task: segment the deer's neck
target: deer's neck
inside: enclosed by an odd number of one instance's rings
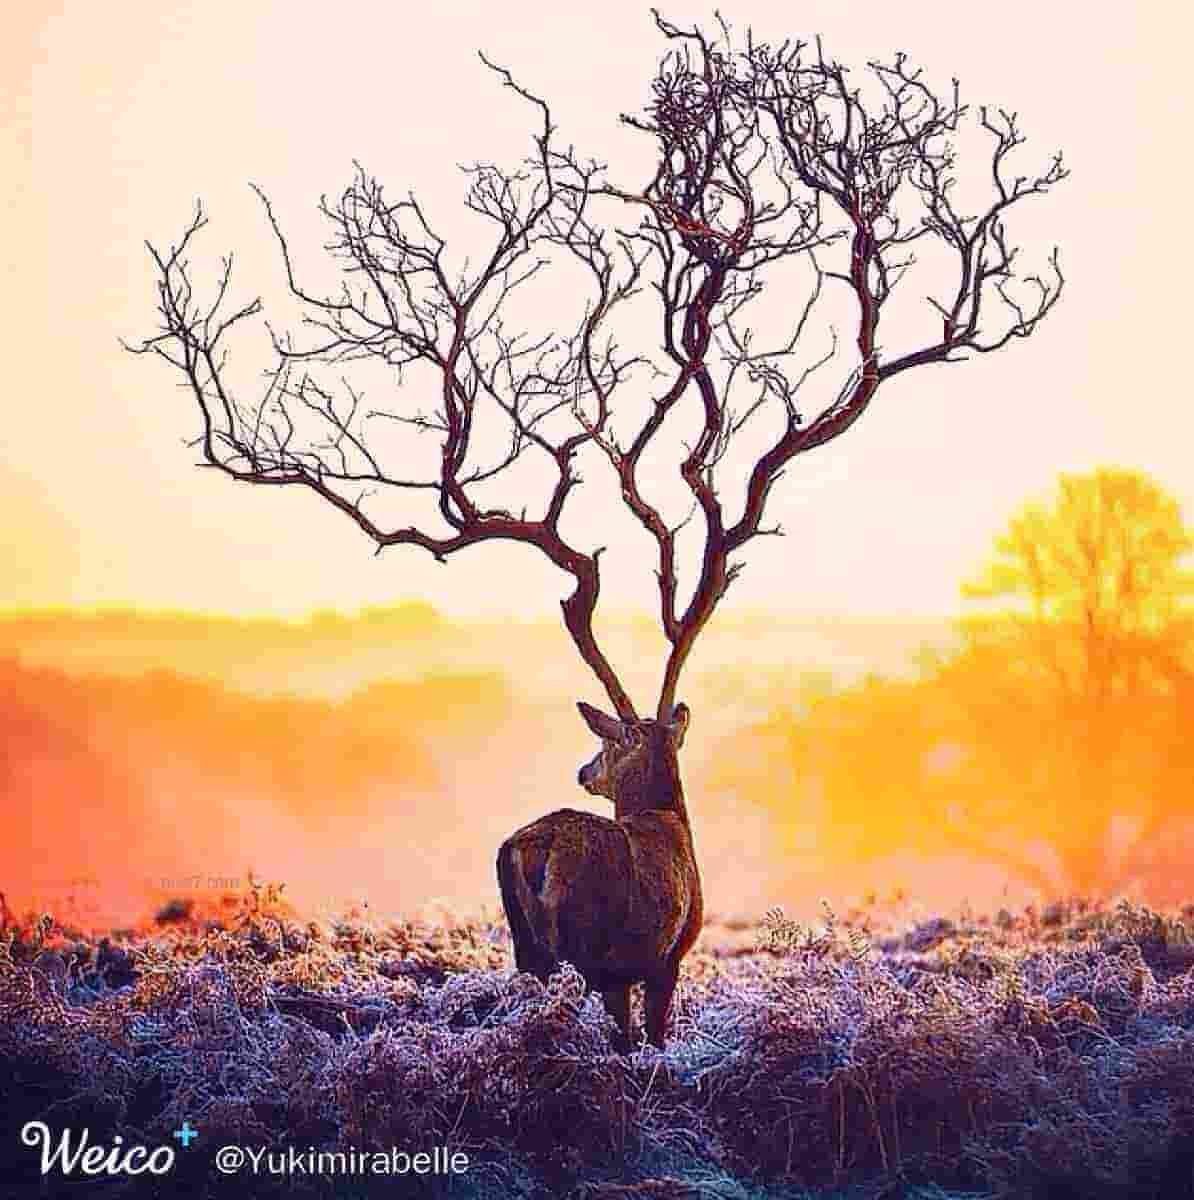
[[[658,810],[675,812],[688,825],[688,817],[677,758],[673,755],[660,756],[641,776],[626,780],[616,803],[616,817],[622,817],[645,811]]]

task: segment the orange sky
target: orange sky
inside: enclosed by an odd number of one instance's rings
[[[0,50],[6,136],[0,142],[8,248],[2,303],[7,345],[4,436],[0,446],[0,606],[114,604],[289,615],[322,606],[350,609],[421,595],[451,613],[508,610],[551,619],[567,581],[528,551],[477,549],[442,568],[414,551],[373,559],[371,545],[338,514],[286,489],[248,489],[192,467],[195,416],[166,367],[123,355],[116,340],[152,330],[153,282],[142,238],[169,243],[202,195],[212,220],[193,257],[197,283],[211,282],[221,254],[236,247],[238,294],[276,294],[279,264],[248,180],[269,191],[302,265],[319,262],[318,194],[342,188],[357,157],[398,195],[410,187],[449,234],[462,196],[458,161],[515,161],[529,148],[529,115],[475,59],[479,47],[552,102],[562,138],[639,178],[644,142],[615,123],[618,111],[637,109],[662,46],[643,5],[440,4],[427,7],[368,2],[340,12],[313,5],[155,2],[106,6],[60,2],[27,6]],[[1181,363],[1190,253],[1183,160],[1173,159],[1191,127],[1184,36],[1162,4],[1122,6],[1110,20],[1076,4],[1003,3],[972,30],[951,4],[779,4],[740,0],[731,15],[766,38],[823,33],[827,50],[850,65],[905,49],[934,82],[959,76],[965,99],[1017,108],[1028,136],[1025,170],[1064,147],[1073,177],[1012,224],[1034,262],[1059,241],[1070,289],[1036,337],[965,365],[908,372],[885,386],[867,417],[836,444],[798,461],[775,490],[769,515],[791,533],[756,543],[727,606],[858,613],[945,613],[1015,506],[1030,493],[1050,492],[1057,472],[1117,463],[1151,472],[1194,517],[1193,418]],[[594,530],[583,548],[610,540],[605,595],[613,606],[647,606],[649,574],[634,569],[637,543]],[[238,356],[247,378],[265,361],[252,337]],[[709,10],[688,4],[666,10],[678,22],[708,17]]]

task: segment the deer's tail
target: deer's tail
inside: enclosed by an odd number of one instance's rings
[[[527,878],[523,848],[512,838],[502,844],[497,857],[497,873],[501,896],[514,943],[519,969],[529,969],[532,961],[554,953],[556,948],[545,926],[544,905]]]

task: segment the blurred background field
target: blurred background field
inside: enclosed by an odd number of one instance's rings
[[[132,917],[160,898],[160,880],[245,878],[248,870],[289,880],[293,896],[312,906],[361,899],[399,913],[437,899],[472,908],[498,902],[492,863],[502,837],[548,809],[567,806],[602,809],[575,784],[576,768],[592,754],[591,737],[576,715],[574,699],[595,698],[563,630],[547,625],[465,625],[440,618],[426,606],[410,605],[352,617],[316,616],[309,622],[236,621],[177,614],[31,614],[0,621],[5,737],[3,787],[17,832],[0,852],[0,879],[13,902],[73,898],[105,917]],[[696,716],[684,768],[710,900],[724,911],[755,914],[774,904],[840,893],[834,875],[810,853],[778,848],[771,828],[780,811],[760,804],[759,787],[784,784],[791,764],[754,744],[757,729],[794,704],[801,674],[858,678],[866,665],[907,671],[910,653],[925,640],[951,637],[947,625],[820,622],[778,625],[761,618],[709,630],[692,666],[685,695]],[[651,628],[627,620],[604,634],[614,657],[649,677],[657,662]]]
[[[982,909],[1076,895],[1176,904],[1189,899],[1187,867],[1194,849],[1194,574],[1185,567],[1192,541],[1175,502],[1145,475],[1109,469],[1061,478],[1055,496],[1023,506],[979,575],[963,584],[964,613],[953,620],[808,618],[730,611],[705,632],[686,673],[683,697],[695,713],[682,764],[710,911],[751,919],[777,903],[800,915],[902,887],[929,911],[968,902]],[[141,915],[184,879],[195,893],[258,875],[289,880],[293,900],[309,911],[363,901],[401,915],[441,902],[476,913],[498,905],[492,860],[502,839],[516,827],[560,806],[603,808],[575,784],[576,769],[594,750],[573,704],[597,697],[564,632],[557,624],[450,620],[422,601],[346,614],[324,611],[299,621],[128,611],[11,613],[0,620],[0,784],[10,829],[0,848],[0,881],[13,908],[67,905],[78,919],[125,920]],[[665,651],[651,618],[612,615],[598,629],[631,694],[651,695]]]

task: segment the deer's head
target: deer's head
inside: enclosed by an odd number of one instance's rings
[[[643,808],[671,808],[680,805],[677,758],[689,721],[689,708],[683,703],[675,705],[669,721],[651,719],[623,720],[609,715],[583,702],[578,702],[578,709],[591,730],[602,740],[602,748],[594,758],[580,768],[577,781],[591,794],[604,796],[614,802],[619,811]]]

